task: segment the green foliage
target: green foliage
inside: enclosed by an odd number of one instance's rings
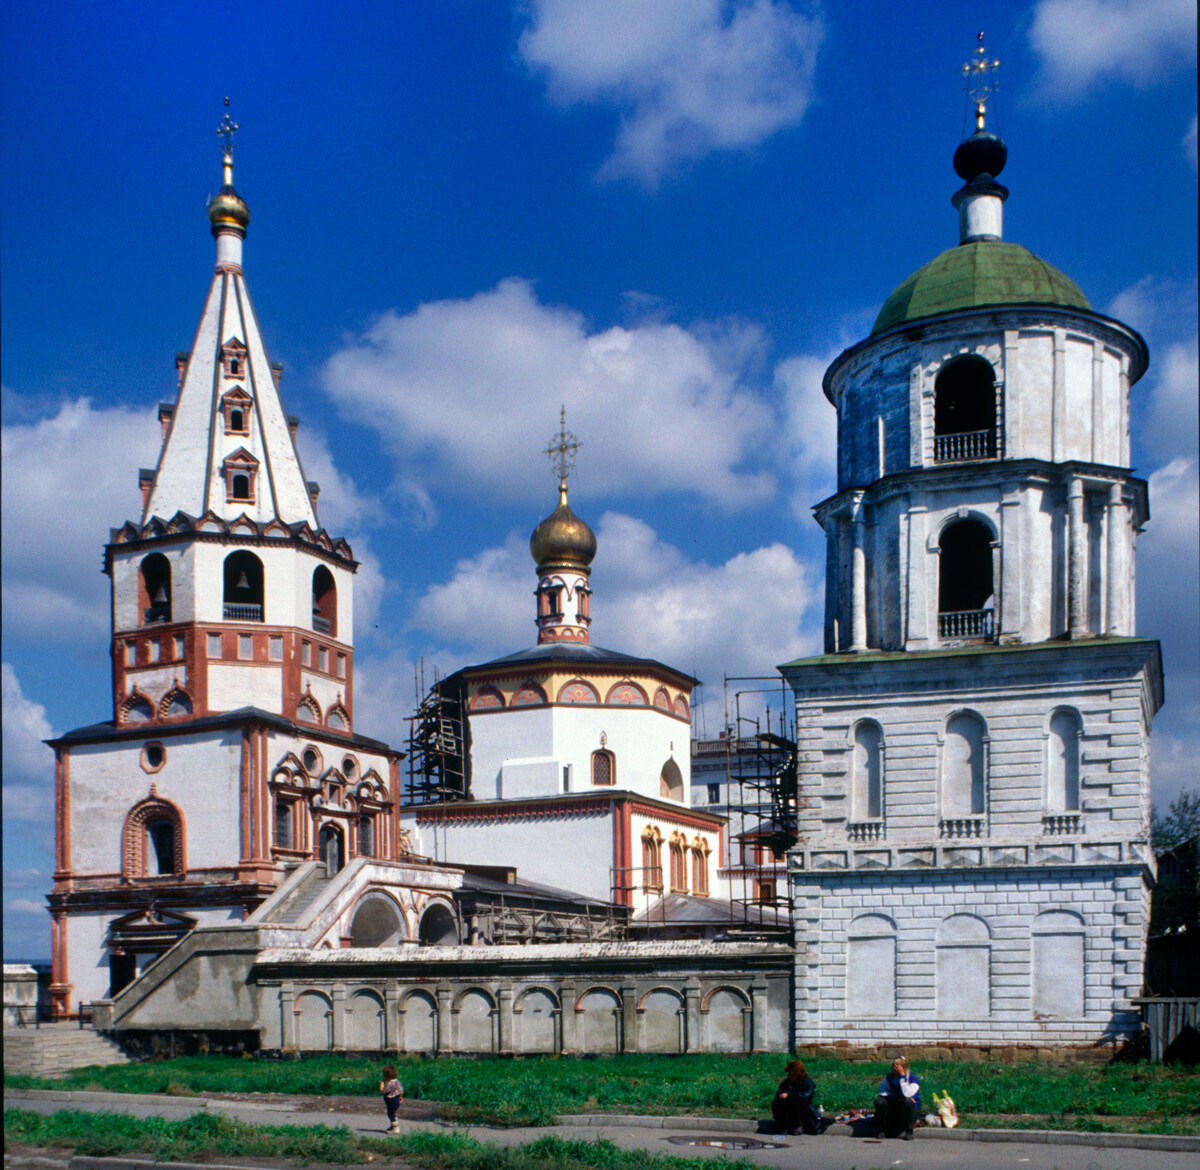
[[[1166,815],[1160,816],[1156,809],[1151,808],[1151,845],[1157,851],[1168,849],[1200,837],[1200,790],[1185,791],[1181,792],[1171,804]]]
[[[379,1154],[403,1157],[411,1165],[432,1170],[709,1170],[709,1160],[699,1158],[680,1158],[638,1150],[625,1151],[605,1140],[565,1139],[553,1134],[513,1147],[501,1147],[456,1133],[414,1132],[386,1139],[356,1137],[347,1127],[257,1126],[202,1112],[180,1121],[141,1119],[121,1114],[62,1111],[47,1116],[11,1108],[5,1111],[5,1150],[16,1144],[64,1148],[92,1156],[145,1153],[163,1161],[183,1161],[217,1157],[283,1158],[304,1166],[314,1163],[353,1164],[376,1159]],[[752,1163],[743,1159],[722,1162],[726,1170],[752,1170]]]
[[[547,1125],[559,1114],[587,1112],[766,1117],[787,1056],[782,1055],[586,1058],[545,1057],[503,1060],[394,1058],[408,1098],[439,1102],[447,1119],[508,1125]],[[1140,1127],[1170,1118],[1174,1126],[1200,1129],[1200,1070],[1145,1064],[1051,1066],[1041,1062],[1014,1064],[951,1061],[917,1063],[925,1101],[936,1091],[950,1091],[966,1125],[1012,1124],[1024,1115],[1037,1117],[1039,1127],[1073,1128],[1076,1119],[1135,1119]],[[102,1089],[146,1093],[276,1093],[285,1095],[363,1097],[377,1106],[380,1063],[360,1058],[328,1056],[283,1061],[206,1056],[143,1064],[83,1069],[53,1081],[5,1074],[5,1085],[14,1088]],[[870,1106],[888,1063],[814,1059],[805,1061],[818,1086],[818,1100],[829,1114]]]

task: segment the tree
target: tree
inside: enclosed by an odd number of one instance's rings
[[[1161,817],[1156,808],[1151,810],[1151,845],[1157,853],[1200,837],[1200,790],[1190,791],[1184,790],[1170,804],[1167,815]]]
[[[1154,809],[1151,815],[1151,843],[1158,859],[1158,878],[1152,893],[1150,933],[1155,934],[1200,930],[1200,791],[1182,791],[1172,803],[1166,815],[1161,817]]]

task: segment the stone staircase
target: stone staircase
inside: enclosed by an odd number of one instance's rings
[[[288,925],[301,923],[306,913],[328,888],[331,882],[322,863],[308,863],[302,870],[291,876],[277,892],[269,907],[265,903],[250,921],[261,920],[267,913],[271,922]]]
[[[20,1073],[41,1076],[55,1076],[80,1067],[127,1063],[128,1059],[115,1043],[89,1028],[80,1029],[76,1021],[49,1024],[43,1023],[40,1028],[3,1029],[3,1066],[6,1073]]]

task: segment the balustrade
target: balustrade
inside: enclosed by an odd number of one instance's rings
[[[1044,835],[1056,836],[1077,834],[1080,830],[1080,816],[1077,812],[1069,814],[1054,814],[1044,815],[1042,819],[1042,830]]]
[[[985,835],[986,820],[982,817],[972,817],[970,818],[942,819],[940,823],[940,834],[943,839],[958,839],[979,838]]]
[[[235,621],[263,622],[263,608],[261,604],[239,604],[225,602],[224,607],[224,620]]]
[[[875,821],[848,822],[846,826],[848,839],[852,842],[869,842],[882,840],[884,836],[884,824],[882,820]]]
[[[943,640],[993,640],[995,636],[994,609],[945,612],[938,614],[938,637]]]
[[[936,463],[961,462],[996,458],[996,431],[990,428],[986,430],[940,435],[934,435],[934,457]]]

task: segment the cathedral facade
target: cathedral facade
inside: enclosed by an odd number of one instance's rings
[[[1147,346],[1131,328],[1095,312],[1071,279],[1002,236],[1004,142],[982,127],[955,153],[960,242],[905,280],[886,301],[869,337],[839,356],[824,376],[825,393],[838,410],[838,492],[814,509],[827,537],[825,654],[780,668],[795,692],[801,803],[799,845],[789,857],[797,946],[795,1029],[799,1044],[1093,1045],[1135,1031],[1153,866],[1149,842],[1149,726],[1163,699],[1160,647],[1134,630],[1134,541],[1148,514],[1146,485],[1129,468],[1129,392],[1147,367]]]

